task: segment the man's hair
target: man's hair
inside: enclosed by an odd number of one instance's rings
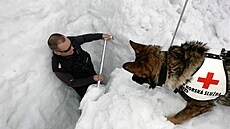
[[[51,50],[55,51],[59,51],[60,49],[59,50],[58,45],[64,42],[65,42],[65,36],[61,34],[57,33],[55,33],[51,35],[48,40],[48,46],[49,46]]]

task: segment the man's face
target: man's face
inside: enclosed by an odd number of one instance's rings
[[[58,47],[60,50],[61,51],[55,51],[54,53],[61,56],[68,56],[73,54],[74,53],[74,49],[72,45],[71,46],[71,41],[67,38],[65,36],[65,42],[59,44]]]

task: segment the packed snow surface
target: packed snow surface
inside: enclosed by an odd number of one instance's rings
[[[143,44],[154,44],[162,46],[164,50],[168,49],[184,4],[186,0],[48,0],[1,0],[0,3],[0,54],[1,58],[0,65],[0,128],[5,129],[121,129],[229,129],[230,110],[227,106],[217,105],[212,112],[206,113],[180,125],[175,125],[168,121],[165,116],[174,114],[182,109],[187,104],[179,95],[164,87],[158,87],[153,90],[147,88],[147,85],[139,85],[131,80],[132,75],[120,67],[127,61],[134,60],[134,52],[128,43],[130,39]],[[47,45],[47,39],[53,32],[58,32],[67,35],[80,35],[80,34],[101,32],[113,35],[114,40],[108,41],[103,72],[105,79],[103,87],[96,87],[92,85],[88,90],[87,94],[80,103],[79,98],[75,91],[61,82],[53,73],[51,69],[51,58],[52,54]],[[213,48],[223,48],[230,49],[230,0],[189,0],[175,40],[173,44],[178,45],[187,41],[201,41]],[[91,54],[95,68],[99,71],[100,62],[103,46],[103,40],[84,44],[83,47]]]

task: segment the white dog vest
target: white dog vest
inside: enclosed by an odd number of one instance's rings
[[[227,88],[226,90],[227,84],[227,78],[223,62],[223,60],[214,58],[206,57],[203,63],[199,69],[198,70],[192,77],[190,81],[189,81],[181,87],[184,92],[185,93],[190,97],[196,100],[202,100],[200,101],[208,100],[212,100],[217,98],[221,96],[219,95],[225,95]],[[216,50],[212,49],[207,52],[212,54],[215,56],[219,57],[219,56],[221,53],[221,49]]]

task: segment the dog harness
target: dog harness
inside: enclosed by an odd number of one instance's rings
[[[227,89],[227,76],[226,71],[224,67],[224,62],[221,58],[221,49],[210,49],[206,55],[206,57],[202,64],[198,69],[193,75],[191,79],[184,84],[184,85],[180,87],[182,91],[190,97],[196,100],[204,101],[207,100],[212,100],[217,98],[226,93]]]

